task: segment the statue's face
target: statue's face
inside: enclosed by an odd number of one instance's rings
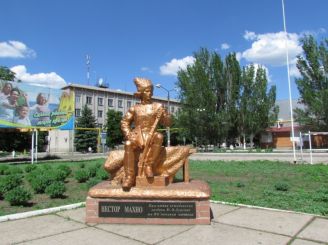
[[[149,102],[150,101],[153,94],[153,90],[152,87],[147,87],[147,89],[146,87],[142,93],[141,92],[142,101],[147,102]]]

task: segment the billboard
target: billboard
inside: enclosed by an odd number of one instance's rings
[[[64,90],[46,87],[37,86],[22,82],[16,82],[0,81],[0,128],[52,128],[69,130],[74,128],[74,91],[68,89]]]

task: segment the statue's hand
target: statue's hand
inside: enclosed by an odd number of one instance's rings
[[[137,141],[137,134],[134,132],[130,132],[127,137],[128,140],[134,143],[138,142]]]

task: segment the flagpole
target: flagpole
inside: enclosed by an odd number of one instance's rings
[[[290,75],[289,60],[288,41],[286,24],[285,15],[284,0],[282,0],[282,4],[283,20],[284,29],[285,39],[286,57],[287,71],[288,81],[289,95],[290,113],[291,121],[292,139],[293,151],[293,155],[294,163],[296,163],[295,141],[294,132],[294,127],[293,108],[292,101],[291,86]]]

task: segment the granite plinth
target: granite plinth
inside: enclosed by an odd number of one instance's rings
[[[105,181],[90,189],[86,202],[86,223],[114,223],[137,224],[210,224],[210,204],[209,200],[210,194],[210,189],[206,182],[201,181],[197,181],[174,183],[164,187],[134,187],[127,191],[123,191],[121,185],[111,185],[110,181]]]

